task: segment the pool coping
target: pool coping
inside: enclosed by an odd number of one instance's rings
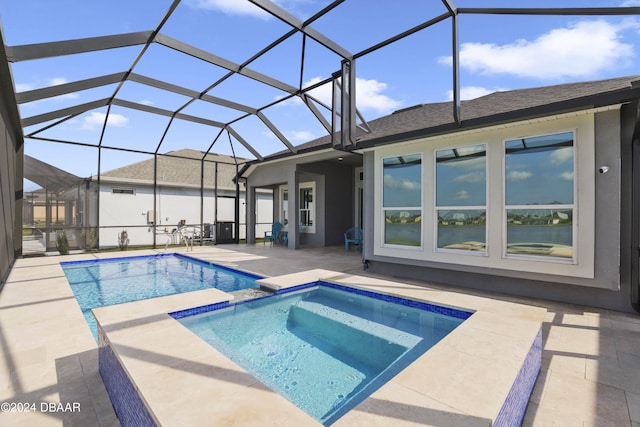
[[[325,281],[356,288],[472,311],[473,315],[440,342],[337,421],[332,426],[426,424],[456,426],[484,426],[499,425],[510,416],[510,411],[523,410],[530,395],[522,396],[525,391],[513,390],[518,378],[526,373],[529,383],[538,373],[526,372],[540,367],[540,352],[532,351],[540,346],[540,332],[546,309],[350,274],[317,269],[258,280],[259,285],[278,291],[317,281]],[[317,426],[321,424],[277,393],[271,391],[245,371],[166,314],[195,307],[231,302],[232,295],[213,289],[205,290],[100,308],[93,311],[101,330],[100,369],[108,389],[110,380],[104,376],[116,376],[117,364],[123,369],[113,387],[124,389],[123,381],[128,380],[143,407],[148,411],[150,425],[198,425],[216,420],[226,425],[284,425]],[[125,401],[133,412],[141,410],[130,395]]]

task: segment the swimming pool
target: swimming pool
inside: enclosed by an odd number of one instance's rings
[[[259,287],[255,282],[262,277],[238,271],[179,254],[160,254],[149,256],[141,256],[100,260],[62,262],[61,266],[96,341],[98,340],[96,323],[91,311],[94,308],[204,289],[213,287],[226,292],[230,292]]]
[[[187,312],[171,313],[174,318],[272,389],[285,397],[325,425],[330,425],[434,345],[470,316],[470,312],[360,290],[325,282],[304,285],[298,290],[238,304],[201,314],[191,315]]]

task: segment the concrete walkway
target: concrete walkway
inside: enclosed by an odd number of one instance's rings
[[[0,425],[23,426],[119,426],[97,368],[97,347],[59,265],[61,261],[149,254],[157,251],[128,251],[122,252],[20,259],[16,262],[0,294],[0,402],[6,403],[0,409]],[[530,299],[508,297],[440,286],[431,283],[403,280],[409,284],[449,293],[452,304],[471,295],[542,307],[547,310],[543,328],[543,366],[528,407],[523,426],[640,426],[640,316]],[[209,247],[196,247],[190,255],[266,276],[274,276],[320,268],[364,276],[359,252],[344,253],[343,248],[306,249],[295,250],[259,245],[224,245]],[[227,425],[244,425],[239,422]]]

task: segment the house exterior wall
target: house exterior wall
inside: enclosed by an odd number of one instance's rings
[[[296,171],[296,162],[293,160],[285,160],[261,165],[253,170],[251,174],[246,178],[246,188],[247,193],[256,192],[260,189],[270,189],[273,193],[273,201],[271,221],[280,221],[281,193],[281,187],[286,185],[293,188],[297,187],[298,181]],[[255,243],[256,239],[264,237],[264,232],[271,229],[270,225],[264,229],[264,225],[260,224],[261,228],[254,225],[262,221],[257,216],[258,212],[252,200],[246,205],[249,212],[245,214],[249,219],[247,237],[247,243]],[[292,214],[289,219],[293,223],[297,223],[297,206],[295,197],[289,197],[288,205],[288,209]],[[298,230],[289,230],[289,247],[297,247],[299,239]],[[318,203],[316,203],[316,210],[318,207]]]
[[[322,227],[321,234],[325,237],[322,246],[328,246],[344,244],[344,232],[354,225],[354,206],[353,202],[355,195],[353,167],[326,162],[320,162],[308,165],[303,165],[302,169],[322,176],[324,178],[318,181],[317,194],[323,199],[324,211],[322,215]]]
[[[199,189],[172,187],[157,187],[155,210],[153,187],[146,185],[125,185],[118,183],[102,183],[100,187],[100,247],[118,247],[118,236],[123,230],[127,231],[130,246],[153,245],[153,227],[154,209],[157,222],[156,233],[156,245],[179,242],[171,237],[171,233],[181,220],[185,220],[189,230],[199,229],[201,220],[201,195]],[[227,191],[219,191],[218,204],[218,222],[234,222],[235,214],[234,199],[225,196],[235,197],[235,192]],[[204,191],[203,223],[215,224],[215,200],[213,191]],[[245,238],[243,225],[245,221],[244,210],[240,209],[240,239]],[[121,189],[133,189],[133,194],[112,192],[114,188]],[[244,204],[244,192],[240,192],[240,206]]]
[[[308,156],[298,156],[285,160],[258,165],[247,178],[247,189],[266,188],[273,188],[274,198],[273,221],[281,220],[279,209],[282,186],[299,188],[305,185],[313,185],[315,214],[313,230],[304,227],[302,232],[290,225],[299,223],[297,198],[289,191],[288,207],[289,215],[289,224],[286,229],[289,234],[289,248],[297,248],[299,244],[320,247],[343,244],[345,231],[354,224],[354,168],[349,165],[341,165],[327,160],[336,158],[335,152],[324,152]],[[251,244],[264,235],[256,232],[255,236],[247,238]],[[249,203],[248,209],[254,209]],[[248,217],[256,216],[249,213]]]
[[[574,262],[559,263],[546,259],[507,259],[501,248],[504,236],[487,235],[488,255],[440,253],[433,249],[433,241],[427,241],[422,248],[399,249],[385,244],[381,232],[381,173],[380,158],[394,153],[427,152],[440,144],[443,139],[417,141],[378,148],[365,153],[365,241],[364,256],[371,271],[421,279],[451,285],[621,310],[631,311],[630,299],[629,266],[630,252],[626,236],[631,233],[630,216],[620,211],[630,196],[620,177],[628,173],[621,169],[621,157],[630,153],[632,121],[623,118],[633,115],[623,108],[580,115],[557,117],[476,133],[475,140],[488,142],[490,148],[502,147],[503,141],[515,137],[576,128],[575,156],[584,156],[576,162],[576,182],[580,229],[576,245],[578,253]],[[503,185],[502,160],[488,159],[488,187]],[[488,201],[488,222],[504,220],[494,207],[502,211],[503,200]],[[425,193],[433,197],[435,175],[427,170],[423,183]],[[425,236],[433,232],[433,224],[424,218]],[[605,174],[598,173],[598,168],[604,164],[610,168]],[[499,232],[500,226],[489,226],[488,234]],[[464,142],[466,135],[453,136]],[[425,169],[434,168],[427,163]]]

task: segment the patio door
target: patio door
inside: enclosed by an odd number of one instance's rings
[[[221,243],[237,243],[238,237],[238,229],[236,219],[236,209],[237,201],[236,197],[230,196],[221,196],[223,195],[217,197],[216,201],[215,216],[215,230],[216,234],[215,238],[216,244]]]

